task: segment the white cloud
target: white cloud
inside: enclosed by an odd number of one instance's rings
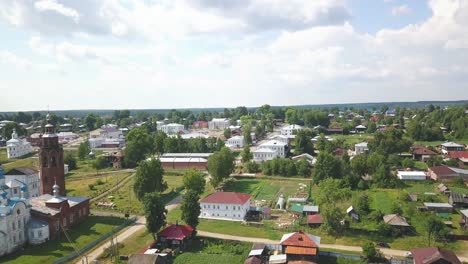
[[[59,3],[54,0],[42,0],[34,3],[34,7],[39,11],[41,12],[48,11],[53,11],[64,16],[72,18],[75,22],[78,22],[80,16],[78,12],[75,9],[67,7],[62,4]]]
[[[393,16],[406,15],[410,14],[412,10],[406,5],[400,5],[398,6],[392,7],[391,12],[391,13]]]

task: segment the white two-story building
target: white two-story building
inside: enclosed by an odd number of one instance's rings
[[[229,138],[226,143],[226,146],[230,148],[243,148],[244,144],[244,137],[242,136],[235,136],[230,138]]]
[[[259,162],[264,161],[271,160],[277,157],[283,158],[286,157],[287,152],[288,148],[286,143],[276,140],[271,140],[262,144],[254,151],[253,152],[254,161]]]
[[[230,123],[229,119],[223,118],[213,118],[211,122],[210,120],[208,123],[208,126],[210,130],[223,130],[230,127]]]
[[[201,213],[199,218],[216,219],[236,221],[243,221],[247,213],[250,209],[250,202],[251,196],[247,194],[240,193],[234,192],[216,192],[200,200]]]
[[[165,133],[169,135],[177,134],[185,129],[184,125],[175,123],[172,123],[164,125],[161,126],[161,130]]]
[[[360,142],[362,143],[355,144],[355,154],[358,155],[362,154],[368,151],[369,151],[368,144],[367,142]]]
[[[292,136],[290,135],[295,135],[297,132],[298,131],[303,129],[303,127],[299,125],[293,124],[289,125],[288,125],[281,128],[281,135]]]
[[[30,142],[26,141],[26,139],[20,139],[17,134],[15,129],[14,129],[12,134],[12,138],[6,142],[7,148],[7,155],[8,159],[21,157],[30,153],[33,151],[32,146]]]

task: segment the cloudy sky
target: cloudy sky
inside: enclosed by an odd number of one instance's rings
[[[167,108],[256,106],[262,104],[283,105],[391,101],[440,100],[468,99],[468,0],[239,0],[233,1],[207,0],[0,0],[0,111],[59,109]]]

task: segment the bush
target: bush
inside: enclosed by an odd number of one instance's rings
[[[101,185],[105,183],[100,179],[98,179],[95,184],[97,185]]]
[[[250,173],[255,173],[259,172],[259,166],[256,162],[252,161],[251,161],[245,164],[245,166],[246,170]]]
[[[95,185],[93,184],[89,184],[88,186],[89,190],[95,190]]]
[[[382,257],[382,256],[380,252],[375,246],[372,242],[367,242],[362,246],[362,250],[364,259],[371,263],[371,262],[375,262]]]

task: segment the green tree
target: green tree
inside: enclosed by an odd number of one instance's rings
[[[313,145],[309,136],[308,138],[307,132],[304,130],[299,130],[296,135],[295,140],[295,144],[296,144],[295,148],[296,154],[308,153],[309,154],[313,155],[314,153]]]
[[[64,163],[67,164],[68,164],[68,168],[71,172],[71,170],[75,170],[77,167],[77,161],[74,155],[70,153],[67,153],[64,158]]]
[[[370,121],[372,122],[369,122],[367,129],[367,133],[374,133],[377,129],[376,123],[374,121]]]
[[[251,126],[249,125],[247,125],[243,127],[243,133],[244,139],[244,143],[249,146],[250,145],[252,145],[251,128]]]
[[[80,160],[82,160],[86,159],[91,151],[89,144],[88,140],[81,142],[78,149],[78,156]]]
[[[183,180],[184,188],[185,186],[186,191],[191,191],[197,194],[197,195],[201,195],[204,192],[206,183],[205,179],[202,174],[202,173],[194,169],[192,169],[185,172]]]
[[[259,170],[259,165],[254,161],[250,161],[246,163],[245,162],[245,167],[248,172],[251,173],[257,173]]]
[[[316,183],[318,183],[323,180],[330,177],[333,178],[341,178],[342,174],[341,169],[341,161],[330,154],[325,152],[322,152],[318,155],[313,174],[313,178]]]
[[[316,193],[316,201],[320,206],[333,207],[340,201],[346,200],[350,197],[351,193],[350,188],[340,188],[341,184],[341,180],[338,179],[326,178],[318,184],[318,189]]]
[[[155,192],[150,193],[146,193],[143,198],[143,203],[146,220],[146,225],[148,232],[152,234],[154,240],[156,240],[156,235],[160,230],[166,223],[166,217],[167,211],[159,193]]]
[[[246,145],[243,147],[243,151],[241,153],[241,159],[243,163],[245,163],[249,161],[253,158],[253,155],[250,150],[250,146]]]
[[[367,172],[367,156],[362,154],[354,157],[350,162],[351,170],[356,174],[360,176],[364,176]]]
[[[297,160],[296,165],[298,175],[300,175],[304,177],[306,177],[310,176],[310,169],[309,164],[307,160],[302,159],[298,161]]]
[[[366,261],[370,263],[376,262],[376,261],[382,257],[382,255],[378,249],[377,250],[373,242],[366,242],[362,247],[363,256]]]
[[[442,221],[438,219],[433,216],[428,216],[430,217],[426,217],[426,221],[424,223],[424,228],[427,234],[428,246],[430,246],[432,242],[445,237],[448,233],[448,231]]]
[[[148,161],[144,161],[140,162],[139,166],[136,172],[134,184],[133,189],[136,196],[138,200],[142,200],[146,194],[154,192],[161,193],[167,189],[167,184],[163,178],[164,171],[159,160],[157,159],[152,159]]]
[[[414,168],[415,164],[414,160],[412,159],[406,158],[404,159],[403,159],[402,163],[402,167],[405,168]]]
[[[163,154],[165,149],[164,148],[164,142],[167,137],[167,135],[162,131],[157,131],[154,137],[154,152],[159,154]]]
[[[89,131],[94,130],[97,126],[96,127],[98,117],[93,114],[94,113],[90,113],[84,118],[84,122]]]
[[[97,174],[99,174],[99,170],[104,169],[108,165],[106,160],[103,156],[99,156],[92,162],[92,166],[96,171]]]
[[[224,129],[224,133],[223,134],[226,139],[229,139],[231,136],[231,130],[229,128],[225,128],[227,129]]]
[[[322,214],[324,222],[322,226],[321,227],[325,232],[331,235],[339,235],[343,234],[345,227],[340,222],[344,219],[345,215],[343,211],[336,207],[325,207],[325,208],[322,212]]]
[[[140,161],[144,160],[146,156],[154,151],[153,144],[153,139],[144,128],[135,128],[130,131],[126,136],[127,144],[125,151],[125,163],[127,167],[135,167]]]
[[[371,202],[369,196],[366,194],[362,194],[358,196],[353,203],[356,207],[356,209],[360,214],[365,215],[369,214],[371,210],[370,206]]]
[[[224,147],[219,151],[216,152],[208,158],[208,170],[211,176],[211,184],[215,187],[232,173],[234,169],[234,157],[229,148]]]
[[[195,191],[191,190],[190,190],[185,193],[181,202],[181,210],[182,212],[181,217],[184,222],[195,229],[198,226],[199,222],[199,217],[201,209],[200,207],[199,200],[199,196]]]

